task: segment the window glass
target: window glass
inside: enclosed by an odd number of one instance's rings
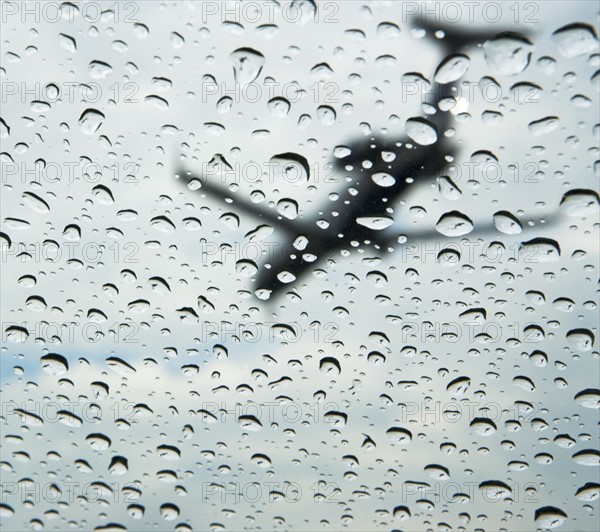
[[[2,2],[1,75],[2,304],[1,521],[4,530],[548,530],[599,530],[598,216],[599,64],[597,3],[593,2],[193,1],[126,2]]]

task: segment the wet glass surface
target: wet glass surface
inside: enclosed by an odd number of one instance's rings
[[[598,187],[599,89],[598,7],[595,2],[431,2],[274,0],[234,2],[2,2],[0,134],[2,185],[1,522],[3,530],[446,530],[598,530],[600,492],[598,330]]]

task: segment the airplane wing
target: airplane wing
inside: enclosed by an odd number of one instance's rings
[[[540,218],[540,220],[532,226],[524,225],[521,233],[511,234],[501,233],[492,221],[473,221],[474,228],[470,233],[459,236],[446,236],[442,234],[435,228],[429,229],[414,229],[406,228],[406,230],[396,228],[392,231],[387,231],[378,238],[375,236],[373,239],[377,246],[384,250],[388,249],[392,250],[396,250],[403,246],[409,246],[412,244],[423,242],[435,242],[448,243],[460,241],[462,239],[485,238],[488,242],[493,238],[500,240],[510,240],[517,241],[529,238],[528,235],[538,231],[543,228],[554,227],[560,222],[560,216],[554,213],[550,213]]]
[[[349,247],[349,242],[340,242],[326,230],[321,230],[304,222],[299,222],[285,218],[271,209],[262,207],[247,200],[237,199],[235,194],[209,180],[196,177],[190,172],[182,170],[178,173],[180,181],[189,188],[206,196],[215,198],[236,211],[253,217],[287,233],[289,237],[283,241],[280,252],[270,258],[268,268],[261,268],[255,279],[256,288],[265,289],[270,293],[276,294],[290,282],[285,276],[295,280],[313,270],[317,264],[339,259],[340,249]],[[492,236],[504,242],[508,239],[516,241],[523,239],[524,233],[554,224],[558,221],[558,216],[551,215],[545,219],[545,223],[523,228],[523,233],[512,235],[501,234],[492,222],[474,222],[474,229],[466,235],[449,237],[442,235],[436,228],[426,229],[404,229],[396,224],[384,231],[367,231],[362,234],[361,242],[368,241],[377,249],[384,253],[402,250],[406,253],[414,254],[425,253],[438,253],[444,248],[436,246],[432,250],[422,246],[428,242],[445,243],[452,249],[451,244],[459,242],[464,238],[471,240],[483,237],[489,241]],[[298,235],[305,235],[309,243],[306,252],[314,258],[309,259],[304,253],[290,252],[290,245]]]
[[[481,222],[475,221],[473,230],[468,234],[461,236],[445,236],[436,229],[406,228],[400,228],[395,224],[384,231],[371,231],[370,239],[375,246],[383,250],[396,250],[403,246],[409,246],[415,243],[428,242],[455,242],[465,238],[484,237],[488,240],[492,237],[504,240],[508,239],[521,240],[528,233],[556,225],[560,217],[553,213],[548,213],[532,226],[523,225],[523,233],[509,235],[500,232],[492,221]],[[302,234],[310,238],[323,238],[323,230],[318,230],[305,222],[292,220],[286,218],[272,209],[263,207],[248,200],[237,198],[236,194],[217,184],[203,176],[196,176],[183,168],[177,174],[184,184],[189,187],[190,183],[194,183],[200,187],[193,190],[208,197],[216,198],[237,212],[251,216],[289,234],[293,237]]]
[[[219,199],[223,203],[229,206],[237,213],[246,214],[293,235],[305,234],[310,229],[302,222],[288,219],[271,208],[266,208],[247,200],[239,199],[236,194],[226,189],[226,187],[216,184],[214,179],[209,179],[204,176],[197,176],[186,170],[181,168],[176,174],[185,186],[194,191],[202,195]]]

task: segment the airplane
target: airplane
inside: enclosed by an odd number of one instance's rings
[[[422,117],[437,131],[437,142],[421,146],[410,138],[392,138],[381,135],[367,135],[343,144],[349,147],[349,155],[333,161],[338,171],[350,176],[352,180],[346,183],[337,200],[318,210],[318,220],[327,220],[327,227],[318,226],[315,220],[289,220],[270,208],[262,208],[248,201],[241,200],[227,189],[204,176],[198,176],[181,166],[175,175],[187,187],[194,181],[197,192],[219,199],[241,214],[247,214],[286,233],[291,244],[301,237],[305,247],[297,250],[287,245],[287,252],[270,261],[270,267],[263,267],[255,276],[255,295],[261,299],[271,299],[315,268],[318,263],[334,256],[342,250],[351,250],[365,245],[392,251],[409,241],[439,240],[442,235],[437,231],[403,232],[406,242],[398,239],[398,231],[383,230],[361,223],[356,219],[373,218],[390,219],[386,209],[390,208],[416,184],[425,183],[444,175],[444,170],[459,151],[455,143],[443,134],[452,125],[453,113],[440,110],[439,105],[442,100],[453,97],[453,84],[433,82],[429,105],[435,106],[436,112]],[[426,31],[426,38],[433,38],[442,49],[445,58],[458,53],[465,53],[480,46],[491,37],[512,32],[501,31],[492,35],[488,32],[457,30],[453,28],[425,23],[418,26]],[[381,186],[370,177],[378,172],[394,177],[394,182]],[[490,233],[498,230],[492,225],[478,226],[477,233]],[[383,161],[381,151],[395,153],[394,161]],[[367,170],[361,164],[368,159],[373,165]]]

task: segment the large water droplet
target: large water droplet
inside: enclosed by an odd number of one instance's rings
[[[512,33],[503,33],[485,42],[483,46],[485,59],[492,70],[497,74],[505,76],[511,76],[516,75],[524,71],[529,64],[532,48],[531,44],[525,37]]]
[[[521,233],[523,228],[521,224],[515,216],[510,213],[506,211],[500,211],[494,214],[493,219],[494,224],[497,230],[505,234],[512,235]]]
[[[555,31],[552,35],[552,40],[561,55],[566,58],[572,58],[589,53],[591,53],[598,50],[598,40],[593,27],[585,24],[575,23],[563,27]]]
[[[560,209],[563,214],[570,217],[586,217],[594,214],[599,211],[599,199],[598,195],[595,191],[591,190],[576,189],[565,193],[560,204]]]
[[[415,117],[407,120],[405,126],[407,135],[415,142],[421,145],[430,145],[435,143],[438,138],[438,133],[436,127],[431,122],[419,117]]]
[[[436,83],[445,84],[456,81],[466,73],[470,65],[470,61],[469,57],[463,54],[454,54],[445,58],[437,68],[434,79]]]
[[[394,223],[394,218],[387,216],[365,216],[356,218],[356,222],[360,225],[367,227],[374,230],[382,230],[388,227]]]
[[[457,211],[452,211],[441,216],[436,225],[436,228],[439,233],[445,236],[453,237],[466,235],[472,231],[474,227],[472,221],[465,215]]]
[[[230,59],[233,63],[234,73],[235,80],[243,87],[257,79],[263,67],[265,60],[264,56],[259,52],[251,48],[239,48],[230,55]]]
[[[84,134],[89,135],[93,135],[100,127],[105,119],[105,115],[99,111],[94,109],[86,109],[82,114],[79,120],[79,125],[80,129]]]

